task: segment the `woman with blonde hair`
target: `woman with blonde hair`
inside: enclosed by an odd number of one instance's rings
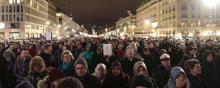
[[[58,68],[63,75],[66,76],[73,76],[75,74],[74,65],[75,60],[72,54],[69,50],[65,50],[65,52],[64,50],[61,56],[61,63],[60,63]]]

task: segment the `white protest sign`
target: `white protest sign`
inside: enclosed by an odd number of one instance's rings
[[[106,56],[112,56],[112,44],[103,44],[103,54]]]
[[[52,40],[52,32],[46,32],[46,40]]]

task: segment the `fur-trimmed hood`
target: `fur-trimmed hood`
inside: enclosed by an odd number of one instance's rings
[[[32,73],[33,71],[33,66],[36,65],[40,66],[41,68],[40,72],[43,72],[45,69],[45,63],[43,59],[41,58],[43,57],[37,56],[36,56],[32,58],[30,64],[30,71],[28,72]]]

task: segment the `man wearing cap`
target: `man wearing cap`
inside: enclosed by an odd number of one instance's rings
[[[160,61],[161,63],[158,67],[157,69],[153,75],[153,77],[156,81],[159,88],[163,88],[166,84],[169,79],[169,74],[171,67],[170,60],[170,56],[167,54],[162,54],[160,57]]]
[[[79,58],[81,59],[77,59],[74,66],[76,72],[76,76],[75,77],[79,79],[82,83],[84,87],[85,88],[92,88],[90,87],[95,88],[100,88],[101,86],[101,85],[98,80],[98,79],[91,75],[88,71],[88,65],[85,59],[83,58]]]

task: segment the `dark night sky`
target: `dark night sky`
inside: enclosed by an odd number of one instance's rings
[[[134,13],[137,6],[137,1],[139,0],[55,0],[55,3],[57,7],[61,9],[64,13],[69,15],[70,17],[71,12],[72,11],[73,15],[75,21],[80,24],[84,24],[99,25],[113,25],[120,17],[124,17],[127,16],[127,11],[130,10]],[[71,3],[72,5],[72,10],[71,10]]]

